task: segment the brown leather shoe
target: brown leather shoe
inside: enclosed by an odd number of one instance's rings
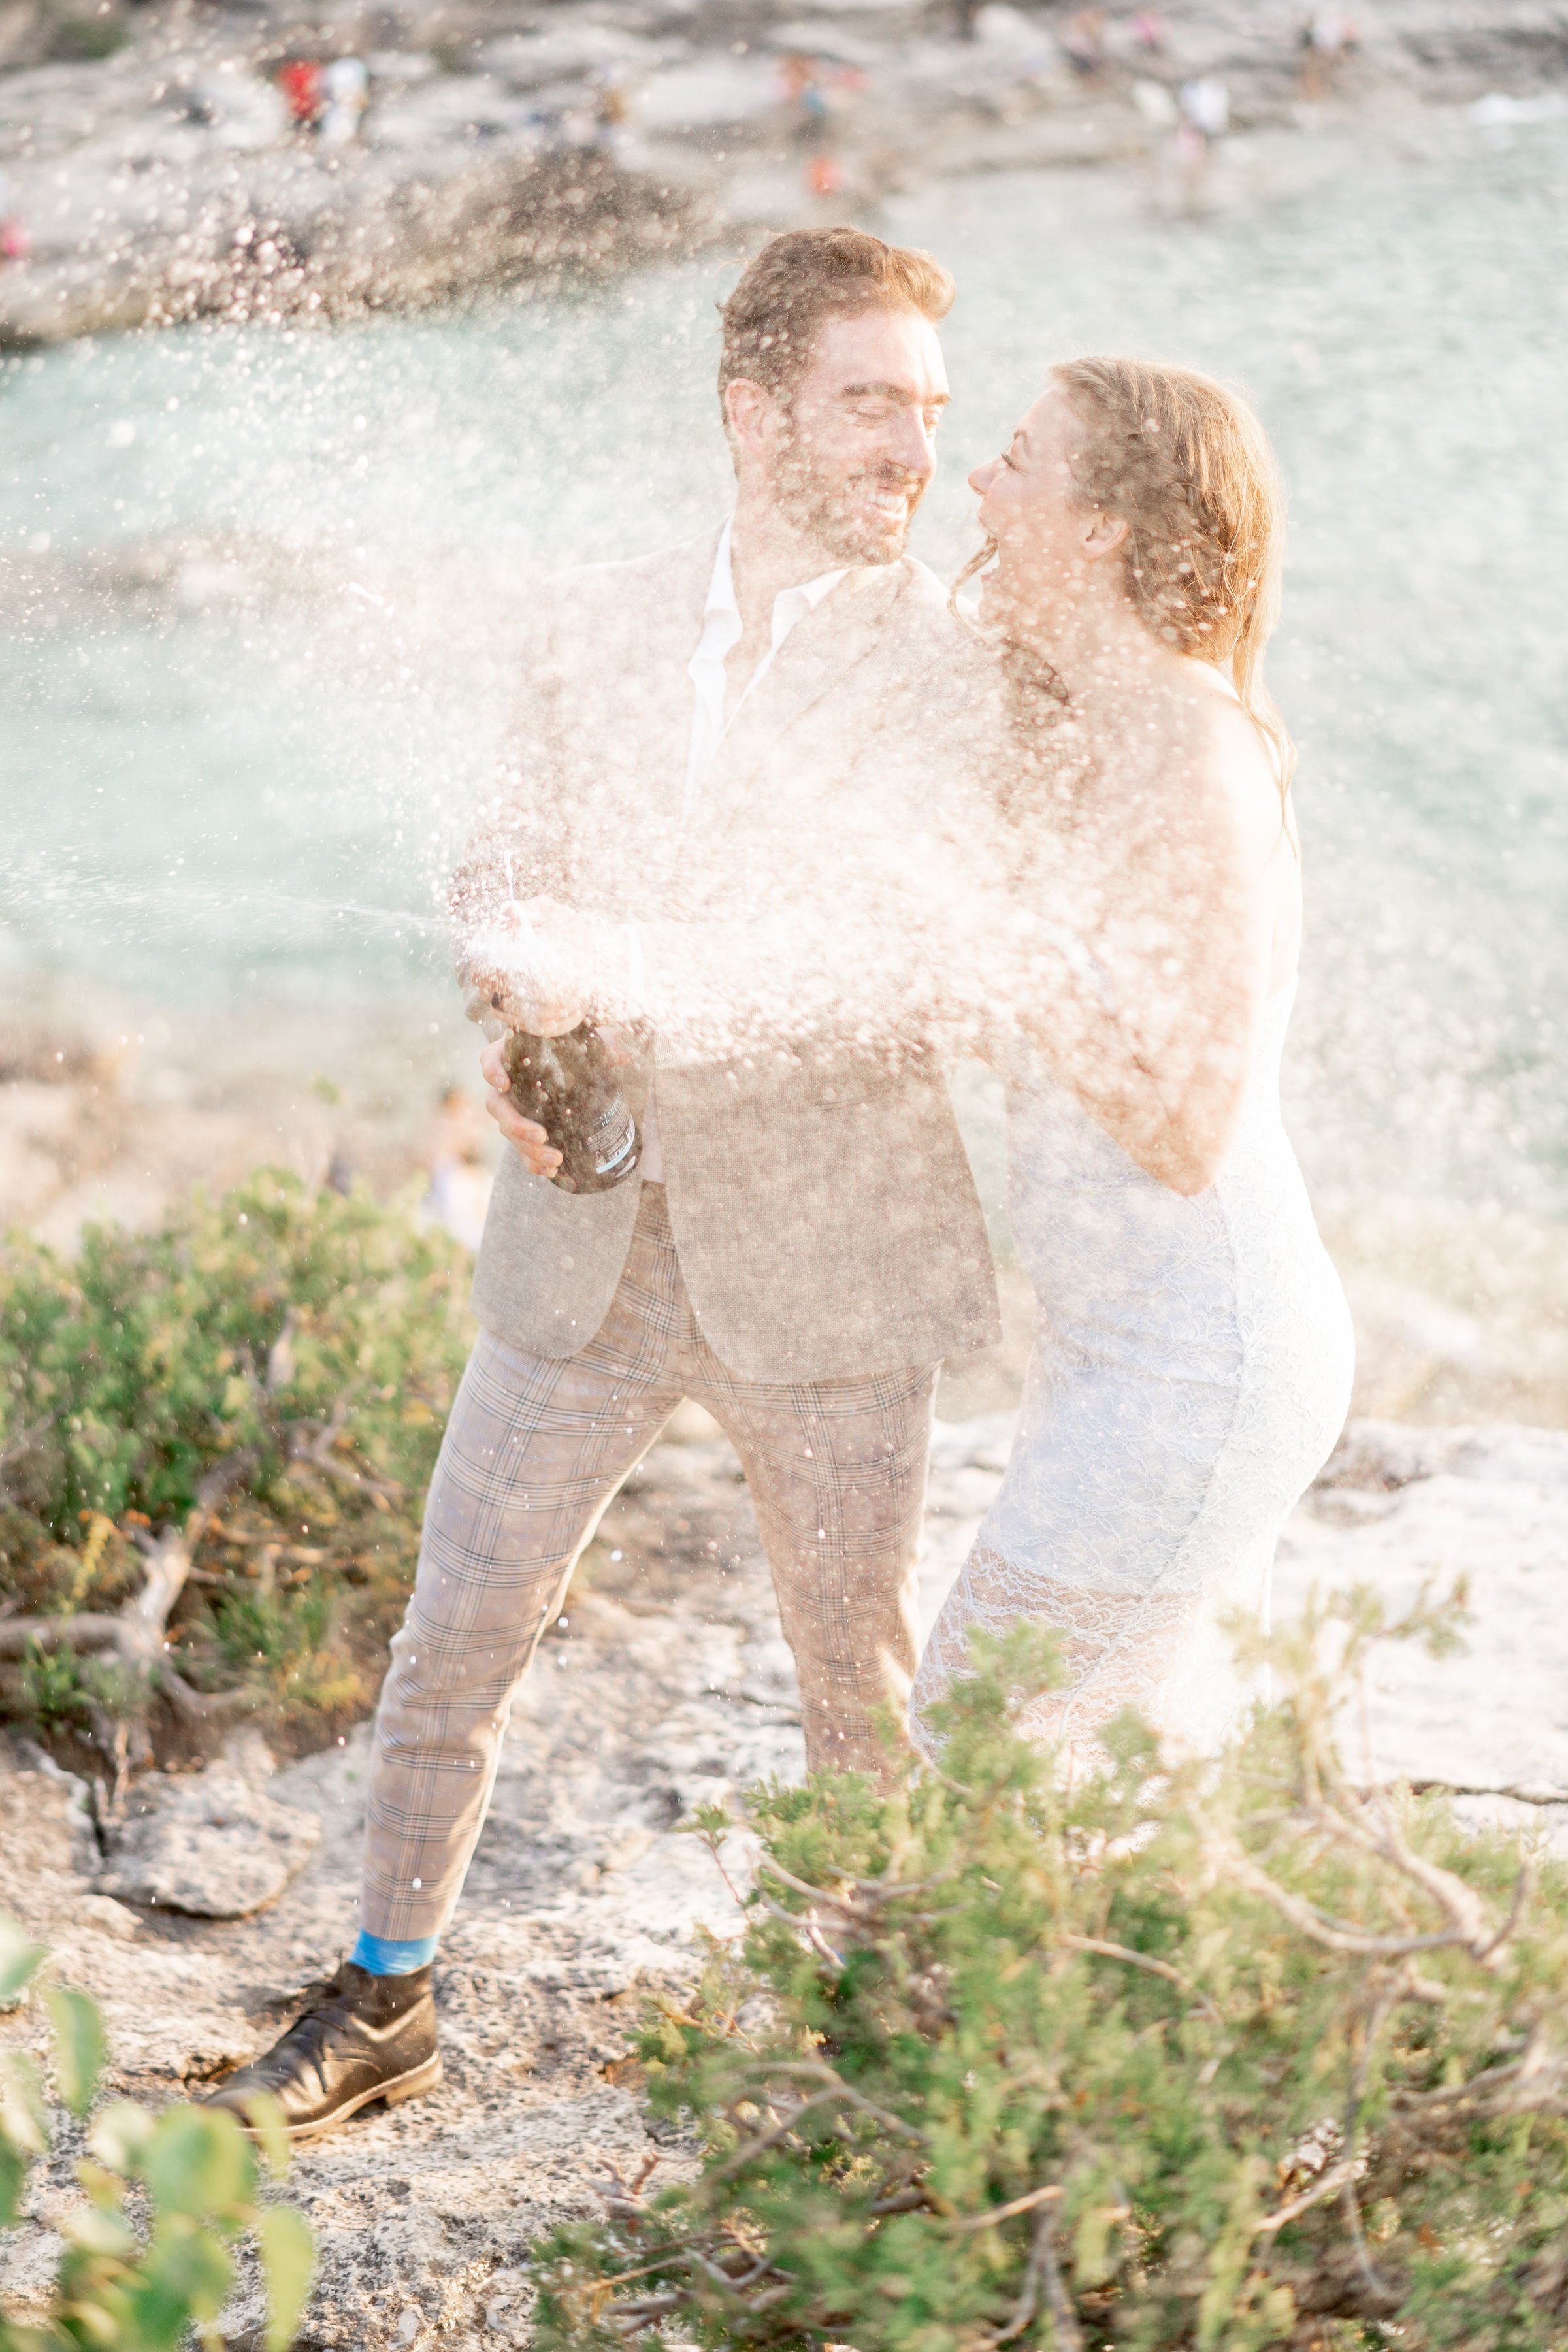
[[[441,2080],[430,1966],[405,1975],[376,1976],[346,1959],[316,2001],[304,2011],[264,2056],[228,2077],[205,2105],[233,2111],[248,2129],[244,2102],[256,2093],[267,2092],[279,2104],[288,2137],[300,2141],[325,2135],[373,2102],[395,2103],[419,2095]]]

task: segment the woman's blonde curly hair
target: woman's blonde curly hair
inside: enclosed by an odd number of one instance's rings
[[[1124,520],[1129,533],[1122,552],[1129,595],[1146,627],[1184,655],[1228,667],[1243,707],[1274,751],[1282,792],[1289,787],[1295,751],[1263,677],[1263,654],[1279,614],[1285,528],[1285,495],[1272,451],[1255,411],[1239,395],[1201,373],[1120,358],[1089,357],[1059,363],[1051,371],[1086,431],[1070,464],[1084,504]]]
[[[1144,625],[1180,653],[1228,667],[1242,705],[1271,751],[1283,800],[1295,767],[1295,750],[1263,677],[1263,653],[1279,612],[1285,523],[1284,490],[1267,436],[1251,406],[1226,387],[1194,371],[1119,358],[1089,357],[1058,363],[1051,369],[1085,431],[1070,464],[1082,505],[1125,521],[1128,536],[1121,551],[1128,593]],[[1066,700],[1065,690],[1029,648],[1004,648],[1016,686]],[[954,581],[952,598],[992,559],[995,546],[988,541]]]

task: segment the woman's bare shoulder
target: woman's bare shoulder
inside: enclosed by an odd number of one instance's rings
[[[1186,788],[1184,796],[1191,819],[1219,845],[1224,843],[1250,867],[1266,861],[1279,845],[1287,821],[1275,753],[1225,678],[1198,663],[1184,665],[1188,675],[1171,691],[1174,762]]]
[[[1281,797],[1267,746],[1246,712],[1219,680],[1191,677],[1198,664],[1184,664],[1136,695],[1101,705],[1086,728],[1093,782],[1086,795],[1085,831],[1101,841],[1108,862],[1130,870],[1152,868],[1173,880],[1183,874],[1204,898],[1252,888],[1284,839]]]

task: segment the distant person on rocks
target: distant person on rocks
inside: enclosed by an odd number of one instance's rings
[[[318,58],[296,58],[286,61],[278,73],[278,83],[289,106],[291,121],[295,129],[314,131],[321,117],[325,97],[322,65]]]
[[[369,75],[364,61],[356,56],[337,57],[326,65],[321,80],[323,102],[318,131],[324,146],[331,147],[350,144],[358,138],[369,99]]]
[[[615,65],[596,69],[590,79],[593,90],[594,145],[605,152],[629,158],[632,131],[633,109],[632,95],[624,68]]]
[[[1331,5],[1312,11],[1302,29],[1300,40],[1303,96],[1314,101],[1327,95],[1337,79],[1344,58],[1359,45],[1359,29],[1343,9]]]
[[[1102,10],[1090,6],[1079,9],[1068,20],[1060,34],[1061,46],[1074,69],[1083,79],[1093,80],[1102,73],[1107,60],[1106,19]]]
[[[1229,95],[1226,84],[1215,76],[1192,78],[1180,87],[1174,140],[1175,155],[1184,202],[1194,205],[1205,193],[1213,145],[1226,133],[1229,124]]]
[[[780,83],[784,102],[794,110],[793,135],[797,144],[815,147],[824,136],[831,110],[825,61],[805,51],[791,51],[780,61]]]
[[[26,260],[30,251],[30,242],[25,224],[13,209],[9,184],[4,174],[0,174],[0,262]]]
[[[1226,84],[1216,77],[1205,76],[1192,79],[1182,84],[1179,94],[1179,106],[1183,120],[1206,142],[1225,135],[1229,126],[1229,95]]]
[[[609,1500],[685,1396],[709,1408],[741,1455],[799,1677],[807,1764],[879,1769],[878,1711],[906,1695],[917,1655],[912,1595],[935,1381],[942,1359],[990,1344],[999,1330],[986,1231],[942,1071],[922,1026],[942,908],[985,841],[989,804],[973,785],[1000,713],[994,665],[905,546],[949,395],[938,331],[953,288],[931,257],[837,226],[775,237],[750,265],[724,307],[719,396],[737,480],[733,514],[686,546],[570,572],[541,592],[521,667],[524,696],[514,751],[454,889],[476,1009],[536,1035],[564,1034],[598,1007],[522,971],[498,978],[486,943],[516,917],[580,941],[650,1014],[622,1049],[643,1143],[640,1167],[614,1189],[574,1197],[552,1182],[560,1155],[512,1103],[501,1040],[483,1053],[491,1111],[508,1142],[476,1267],[477,1341],[430,1487],[419,1573],[376,1715],[360,1940],[321,2000],[215,2095],[221,2107],[271,2091],[295,2137],[329,2130],[372,2100],[412,2097],[439,2078],[431,1966],[480,1832],[514,1691]],[[719,954],[706,999],[702,943],[710,930],[745,950]],[[750,1010],[731,998],[737,968],[755,991]]]
[[[470,1249],[479,1248],[494,1182],[484,1146],[489,1134],[481,1107],[470,1094],[455,1085],[443,1089],[428,1153],[429,1188],[421,1207],[421,1217],[444,1227]]]

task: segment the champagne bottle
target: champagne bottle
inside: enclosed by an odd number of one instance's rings
[[[582,1193],[607,1191],[626,1180],[637,1167],[641,1154],[641,1136],[624,1093],[615,1063],[596,1028],[586,1021],[563,1035],[545,1039],[517,1030],[509,1034],[504,1054],[513,1103],[521,1115],[543,1128],[552,1145],[562,1153],[562,1162],[551,1180],[563,1192]]]

